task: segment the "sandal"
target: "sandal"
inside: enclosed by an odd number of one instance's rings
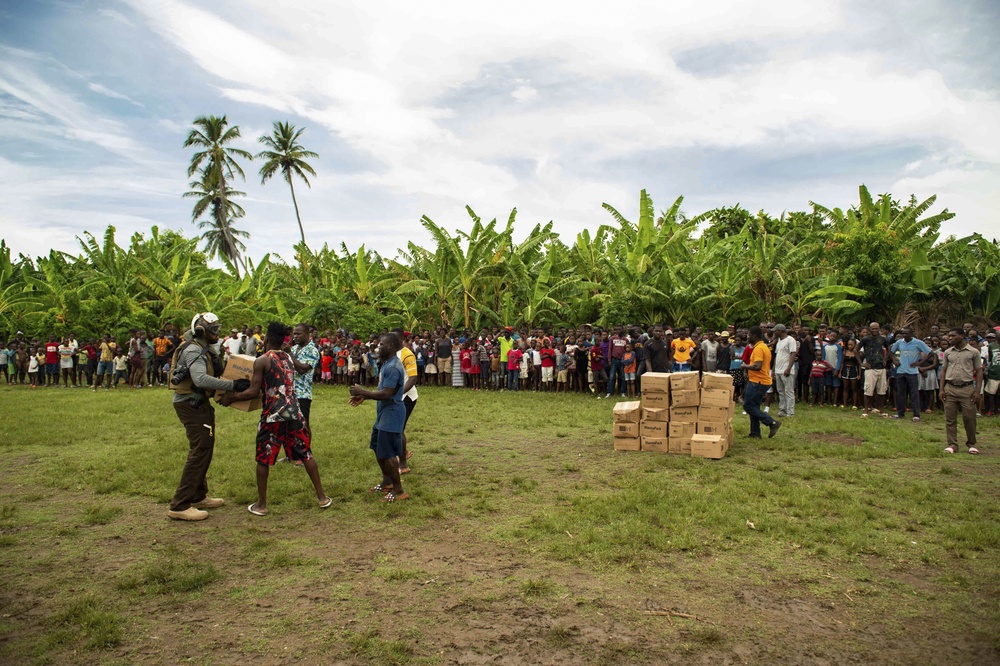
[[[968,453],[973,455],[977,455],[980,453],[977,448],[973,446],[969,448]]]
[[[399,469],[399,473],[402,474],[406,474],[411,472],[410,468],[406,467],[404,468]]]
[[[954,454],[956,451],[955,447],[949,446],[944,449],[944,452],[951,454]]]
[[[383,497],[381,501],[388,503],[392,503],[398,500],[409,500],[411,496],[407,493],[403,493],[399,495],[396,495],[392,492],[390,492]]]
[[[408,460],[412,457],[413,453],[414,452],[407,450],[406,460]]]
[[[382,493],[391,492],[393,486],[389,485],[385,485],[380,483],[368,489],[370,493]]]
[[[325,500],[320,502],[319,505],[320,508],[323,509],[329,508],[333,503],[333,499],[327,496]]]
[[[248,506],[248,511],[252,514],[256,516],[260,516],[262,517],[268,515],[268,509],[260,510],[256,508],[256,502]]]
[[[915,417],[912,418],[913,423],[914,422],[919,422],[921,421],[920,417],[915,416]]]

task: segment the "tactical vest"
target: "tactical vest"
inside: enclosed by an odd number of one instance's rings
[[[169,380],[169,388],[177,394],[184,395],[198,394],[205,395],[205,391],[195,386],[189,372],[187,377],[179,382],[174,382],[173,372],[181,355],[193,344],[197,344],[194,340],[190,340],[180,345],[174,352],[171,358],[171,374]],[[207,355],[206,365],[207,373],[214,377],[220,376],[222,371],[221,362],[217,361],[209,352],[208,347],[203,347],[195,361]]]

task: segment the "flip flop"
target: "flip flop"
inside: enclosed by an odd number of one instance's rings
[[[405,468],[401,468],[399,471],[400,474],[405,474],[410,473],[411,469],[407,467]]]
[[[381,483],[376,485],[369,488],[369,492],[374,493],[383,493],[390,492],[393,486],[385,486]]]
[[[257,503],[253,503],[247,507],[249,512],[254,515],[262,517],[268,515],[268,510],[266,509],[262,511],[255,508]]]
[[[333,499],[329,497],[328,496],[325,500],[319,503],[319,508],[324,509],[329,508],[333,503]]]
[[[970,455],[971,454],[973,455],[977,455],[980,453],[976,447],[970,447],[968,451]]]
[[[391,503],[402,500],[409,500],[411,496],[407,493],[403,493],[399,495],[390,492],[382,498],[381,502]]]
[[[951,454],[954,454],[956,451],[954,447],[949,446],[944,449],[944,452]]]

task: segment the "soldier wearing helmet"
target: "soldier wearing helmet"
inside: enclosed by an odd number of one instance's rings
[[[224,503],[223,499],[209,497],[206,476],[213,455],[215,439],[215,412],[208,397],[217,390],[230,391],[247,389],[249,381],[244,379],[235,381],[220,379],[222,367],[218,344],[221,324],[216,314],[206,312],[195,315],[183,342],[174,353],[171,364],[170,388],[174,391],[173,406],[186,431],[190,447],[178,487],[170,505],[168,515],[171,519],[193,521],[206,519],[209,514],[202,509],[221,507]]]

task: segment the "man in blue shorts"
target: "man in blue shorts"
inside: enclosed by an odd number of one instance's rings
[[[350,387],[350,405],[357,406],[367,399],[377,400],[377,417],[371,433],[370,447],[374,452],[383,475],[381,483],[370,488],[371,492],[386,493],[382,501],[392,502],[411,498],[403,489],[399,469],[399,458],[403,455],[402,435],[406,419],[406,409],[403,402],[404,390],[407,378],[402,362],[396,357],[401,345],[400,338],[394,333],[387,333],[381,337],[378,350],[379,372],[379,382],[376,391],[370,391],[357,384]]]

